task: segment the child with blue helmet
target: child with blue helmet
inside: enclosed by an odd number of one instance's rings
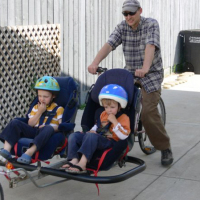
[[[99,94],[99,101],[100,105],[104,107],[104,111],[101,114],[96,124],[92,127],[90,131],[86,133],[78,132],[73,133],[69,136],[68,149],[68,160],[66,164],[62,166],[68,173],[85,173],[86,169],[86,165],[91,159],[93,155],[96,150],[105,150],[111,148],[117,141],[126,139],[130,133],[130,122],[129,117],[125,114],[121,113],[121,108],[125,108],[128,101],[128,97],[126,91],[121,86],[114,84],[105,85],[101,90]]]
[[[53,100],[59,92],[60,88],[58,83],[56,79],[50,76],[44,76],[37,80],[34,88],[37,90],[38,100],[38,104],[36,104],[28,115],[28,124],[17,119],[13,119],[5,128],[0,135],[0,140],[4,142],[4,148],[0,151],[0,155],[7,159],[11,158],[11,154],[10,152],[12,148],[17,142],[20,138],[24,137],[33,139],[31,146],[16,160],[20,163],[27,164],[31,164],[31,158],[35,152],[40,150],[44,146],[48,140],[54,133],[58,131],[58,127],[61,122],[64,109],[56,104]],[[51,112],[54,115],[53,118],[49,118]],[[48,117],[50,120],[49,122]]]

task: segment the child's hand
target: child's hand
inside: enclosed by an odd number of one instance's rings
[[[58,126],[52,126],[55,132],[59,131],[58,130]],[[45,127],[45,125],[40,125],[39,128],[41,128]]]
[[[108,138],[111,139],[114,137],[110,134],[105,136]]]
[[[58,126],[51,126],[53,127],[55,132],[58,132]]]
[[[118,122],[115,116],[116,115],[110,114],[108,116],[108,121],[111,122],[115,127],[118,123]]]
[[[38,102],[38,112],[43,113],[46,111],[46,104]]]
[[[88,131],[91,133],[96,133],[96,131],[92,130]]]

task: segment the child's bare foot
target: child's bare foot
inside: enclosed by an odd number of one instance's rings
[[[67,161],[66,164],[65,164],[61,167],[65,169],[66,168],[74,167],[72,166],[75,165],[78,163],[78,159],[72,159],[71,161]]]
[[[65,164],[60,168],[65,168],[63,169],[68,168],[69,168],[73,166],[73,164],[71,162],[67,161],[66,164]]]
[[[88,161],[85,155],[83,154],[79,162],[78,162],[71,167],[67,168],[69,169],[64,170],[69,173],[74,173],[78,174],[76,173],[80,174],[83,173],[87,173],[86,168],[87,163]]]
[[[86,166],[80,165],[80,163],[77,164],[72,166],[67,169],[66,168],[66,172],[71,173],[73,173],[80,174],[88,172],[86,170]]]

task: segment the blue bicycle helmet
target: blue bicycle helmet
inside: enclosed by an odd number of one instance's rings
[[[38,90],[44,90],[53,91],[57,92],[60,91],[60,87],[56,79],[50,76],[44,76],[42,77],[37,80],[34,88]]]
[[[122,108],[125,108],[128,102],[128,95],[124,88],[116,84],[111,84],[104,86],[101,90],[99,94],[99,102],[102,107],[102,103],[101,100],[104,99],[110,99],[114,100],[120,104]]]

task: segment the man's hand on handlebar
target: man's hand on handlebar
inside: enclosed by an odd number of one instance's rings
[[[92,64],[88,66],[88,72],[92,74],[96,74],[98,66],[99,65],[93,64]]]
[[[107,69],[108,68],[104,68],[97,66],[97,67],[96,69],[96,65],[91,65],[88,67],[88,71],[92,74],[97,74],[97,72],[99,76],[101,73],[106,71]]]
[[[140,77],[141,78],[145,77],[145,76],[148,72],[148,70],[146,70],[142,68],[140,69],[135,70],[135,77]]]

